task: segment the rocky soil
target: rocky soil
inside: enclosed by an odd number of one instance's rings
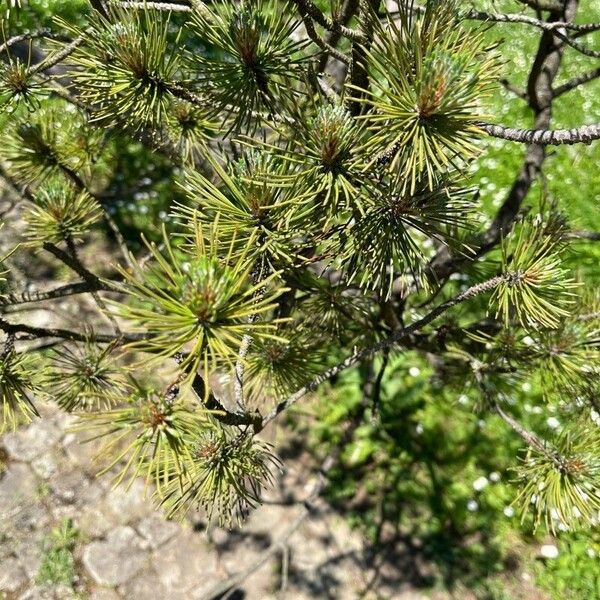
[[[171,600],[218,598],[218,583],[247,570],[261,560],[266,550],[285,536],[304,509],[301,504],[286,505],[283,499],[302,493],[311,475],[297,462],[281,478],[279,488],[270,492],[265,505],[253,512],[242,529],[229,531],[217,528],[208,529],[201,515],[194,515],[182,523],[167,520],[154,505],[143,481],[137,479],[129,489],[112,489],[108,478],[95,478],[99,465],[94,459],[94,443],[81,444],[82,434],[68,431],[73,418],[47,403],[40,407],[43,418],[0,438],[0,594],[6,600],[31,600],[40,598],[87,598],[95,600],[167,598]],[[231,598],[254,600],[281,598],[299,600],[311,598],[393,598],[407,600],[422,597],[383,573],[376,575],[365,555],[362,539],[324,504],[317,510],[249,576],[235,586]],[[71,584],[40,581],[41,565],[47,561],[52,530],[67,522],[77,536],[73,548],[74,572]],[[362,595],[369,586],[373,591]]]

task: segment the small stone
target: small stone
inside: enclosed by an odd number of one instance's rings
[[[14,592],[27,582],[26,574],[19,563],[16,558],[8,558],[2,562],[2,567],[0,570],[0,591],[5,592]]]
[[[96,507],[89,507],[84,509],[83,513],[77,518],[79,530],[89,538],[99,538],[103,537],[112,529],[119,525],[118,520],[114,518],[111,514],[106,511]]]
[[[43,543],[47,535],[47,531],[39,531],[32,535],[27,535],[22,542],[14,545],[14,553],[19,559],[28,578],[31,580],[35,579],[42,561],[43,549]]]
[[[154,556],[155,568],[159,579],[164,587],[171,592],[182,592],[206,583],[207,576],[216,572],[215,555],[202,540],[199,535],[191,532],[182,532],[159,549]]]
[[[102,496],[104,492],[103,488],[95,481],[90,482],[83,471],[75,470],[68,472],[56,473],[49,481],[50,488],[57,499],[67,504],[74,504],[78,506],[90,506],[97,502]]]
[[[121,585],[129,580],[142,570],[147,561],[147,556],[140,546],[141,539],[131,527],[118,527],[110,532],[105,541],[93,542],[85,547],[83,554],[83,563],[93,580],[100,585],[113,586]]]
[[[132,579],[118,589],[124,598],[129,598],[137,600],[155,600],[158,598],[164,598],[181,600],[185,600],[185,597],[166,589],[154,571],[150,570],[143,570]]]
[[[547,559],[556,559],[559,555],[559,550],[555,545],[551,544],[546,544],[541,546],[540,551],[540,556]]]
[[[0,480],[0,521],[13,515],[18,512],[23,508],[23,504],[31,503],[36,491],[37,486],[37,482],[35,477],[28,465],[16,463],[11,463]]]
[[[36,475],[44,479],[50,478],[58,470],[58,466],[56,456],[52,454],[47,453],[31,461],[31,466]]]
[[[3,437],[3,444],[10,457],[14,460],[28,462],[47,452],[57,444],[61,436],[61,432],[57,425],[52,421],[39,420],[32,422],[29,426],[7,434]]]
[[[140,522],[137,527],[138,532],[147,540],[148,544],[152,549],[156,549],[174,536],[179,530],[179,526],[174,522],[165,520],[158,515],[151,515]]]
[[[105,501],[107,510],[111,512],[117,522],[124,525],[142,518],[155,510],[145,495],[146,489],[144,482],[139,479],[133,481],[132,485],[127,489],[122,486],[112,490],[108,493]]]

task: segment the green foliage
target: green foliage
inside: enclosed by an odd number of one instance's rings
[[[521,503],[525,511],[533,504],[535,515],[535,527],[544,518],[546,526],[554,532],[557,524],[561,523],[570,529],[575,529],[581,524],[595,523],[600,509],[600,492],[597,487],[600,470],[600,462],[597,454],[600,443],[600,434],[592,424],[593,429],[565,431],[550,445],[539,448],[530,448],[522,463],[516,470],[523,486],[517,501]]]
[[[600,551],[600,542],[597,531],[593,530],[591,534],[578,532],[563,535],[558,543],[559,554],[556,559],[549,560],[543,564],[538,564],[536,570],[537,582],[541,589],[547,592],[551,600],[561,600],[566,597],[577,598],[595,598],[600,596],[600,566],[598,562],[598,558]]]
[[[311,339],[306,333],[295,331],[302,328],[296,323],[286,324],[285,329],[277,331],[286,341],[274,339],[257,340],[252,343],[247,358],[246,375],[248,382],[248,399],[257,404],[263,404],[265,400],[270,401],[283,398],[292,393],[306,383],[319,372],[325,358],[323,349],[319,347],[319,338]]]
[[[239,5],[228,3],[217,3],[193,13],[190,25],[192,32],[209,47],[210,53],[199,53],[191,59],[191,67],[198,71],[199,82],[206,94],[211,117],[224,113],[232,119],[230,129],[236,130],[254,128],[261,119],[260,112],[275,113],[288,111],[299,96],[295,89],[295,83],[301,76],[298,67],[303,58],[302,50],[306,43],[293,40],[293,34],[300,23],[290,17],[289,6],[273,0],[242,1]]]
[[[537,325],[550,328],[558,326],[560,318],[569,315],[568,306],[574,302],[572,289],[578,285],[569,278],[569,271],[563,264],[560,254],[561,246],[559,238],[560,232],[548,231],[540,216],[526,222],[502,244],[502,271],[511,275],[496,290],[494,299],[498,305],[498,315],[502,315],[506,324],[514,317],[524,327],[533,327]]]
[[[57,398],[60,406],[69,412],[82,410],[86,411],[107,409],[117,400],[123,397],[125,383],[114,359],[114,355],[117,344],[116,342],[102,346],[98,345],[92,337],[81,347],[65,347],[53,349],[50,367],[43,372],[43,387],[50,396]]]
[[[403,174],[405,190],[413,194],[419,185],[426,185],[431,189],[437,188],[439,177],[476,155],[477,121],[481,119],[480,102],[496,79],[498,61],[486,46],[483,33],[471,30],[467,34],[455,16],[456,2],[428,2],[424,18],[416,17],[409,5],[401,5],[398,18],[388,17],[383,24],[374,14],[370,17],[374,43],[366,53],[369,70],[374,75],[372,90],[353,88],[358,100],[371,109],[363,116],[371,134],[366,141],[367,149],[376,156],[369,164],[369,169],[385,158]]]
[[[174,477],[181,475],[185,459],[190,456],[189,442],[201,429],[205,416],[187,400],[177,397],[177,392],[170,388],[164,393],[151,388],[145,388],[134,381],[134,388],[123,404],[117,408],[80,414],[76,427],[94,434],[91,439],[106,438],[97,456],[99,460],[110,456],[110,463],[102,469],[102,474],[116,467],[113,480],[115,486],[125,480],[129,486],[140,475],[161,489]]]
[[[85,43],[72,59],[75,68],[71,74],[76,85],[81,86],[83,100],[96,108],[93,119],[112,124],[125,121],[133,128],[161,125],[168,120],[173,98],[168,88],[179,71],[178,58],[168,42],[169,21],[160,14],[144,11],[126,11],[111,6],[110,21],[97,13],[93,16],[91,27],[85,31],[62,23],[76,35],[84,37]]]
[[[88,136],[83,131],[85,120],[72,106],[47,105],[31,115],[17,119],[9,130],[5,154],[14,170],[16,177],[25,184],[42,184],[51,176],[59,175],[67,181],[79,186],[80,182],[78,171],[87,165],[97,140],[95,135]]]
[[[70,331],[28,327],[21,306],[44,296],[72,308],[88,280],[40,289],[21,288],[27,247],[4,262],[9,271],[0,330],[17,331],[4,347],[0,385],[5,427],[34,411],[29,399],[40,373],[44,393],[80,415],[79,426],[104,442],[99,457],[118,484],[142,475],[171,515],[201,508],[224,524],[237,522],[260,501],[261,487],[272,482],[278,463],[271,448],[256,437],[262,419],[289,407],[282,401],[336,372],[331,388],[305,408],[316,417],[302,434],[319,456],[332,451],[340,460],[328,474],[330,499],[377,544],[393,531],[439,568],[432,577],[452,588],[461,579],[485,597],[504,597],[494,575],[505,568],[518,526],[511,504],[516,495],[523,510],[522,530],[532,531],[542,522],[554,532],[594,523],[597,516],[598,330],[597,297],[574,303],[575,280],[595,284],[599,250],[580,240],[576,252],[566,252],[572,229],[599,226],[587,200],[596,194],[594,149],[558,149],[544,166],[540,204],[528,197],[520,211],[542,216],[515,218],[497,253],[488,217],[505,215],[502,204],[521,166],[521,154],[495,141],[479,145],[485,111],[504,123],[530,127],[529,113],[492,86],[499,77],[496,28],[472,29],[460,17],[460,2],[428,1],[423,11],[408,1],[395,14],[373,12],[362,1],[348,23],[353,36],[336,27],[343,3],[317,2],[325,17],[276,0],[202,4],[191,12],[112,6],[106,18],[76,2],[57,8],[56,40],[33,39],[42,53],[69,56],[46,74],[31,72],[20,54],[8,52],[0,72],[1,125],[8,135],[0,166],[10,202],[21,191],[36,201],[25,210],[26,237],[41,255],[45,240],[62,248],[98,224],[102,204],[128,266],[102,268],[102,289],[93,294],[102,312],[104,293],[117,305],[119,322],[92,339],[86,322]],[[516,84],[525,89],[525,62],[540,39],[524,31],[503,48],[515,54]],[[345,54],[350,69],[311,53],[323,44],[306,38],[305,30]],[[20,34],[42,9],[26,2],[6,26]],[[584,121],[566,99],[556,98],[558,122],[574,127]],[[577,159],[591,171],[574,196],[571,164]],[[524,444],[533,445],[511,480],[510,467]],[[511,0],[481,1],[487,9],[514,11]],[[159,382],[142,385],[124,375],[144,376],[150,366]],[[565,79],[585,71],[579,58],[573,72],[563,71]],[[587,581],[571,586],[593,596]],[[95,273],[97,265],[85,254],[85,267]],[[449,268],[436,278],[439,260]],[[70,47],[65,35],[82,37]],[[177,377],[166,387],[175,362]]]
[[[237,161],[223,168],[212,158],[207,158],[220,180],[220,187],[204,175],[191,171],[186,178],[184,186],[189,199],[188,203],[176,206],[174,216],[182,221],[194,238],[198,221],[202,223],[209,235],[213,235],[215,226],[220,244],[231,245],[234,256],[259,255],[262,262],[277,270],[279,264],[291,264],[298,260],[293,244],[293,232],[309,208],[302,207],[303,193],[289,182],[292,178],[286,164],[274,157],[258,151],[250,151]]]
[[[178,260],[171,242],[165,235],[164,245],[167,252],[162,253],[152,244],[147,245],[153,258],[144,271],[141,266],[136,274],[121,269],[126,284],[121,288],[135,303],[117,303],[120,314],[147,335],[140,340],[131,343],[129,347],[155,353],[156,358],[178,355],[189,347],[189,351],[180,364],[194,374],[202,360],[205,370],[224,364],[231,364],[235,359],[244,334],[249,331],[259,339],[269,338],[278,339],[272,332],[277,324],[277,319],[249,322],[250,315],[267,315],[275,306],[274,301],[285,289],[275,286],[275,273],[256,283],[251,282],[252,262],[247,255],[255,239],[250,237],[242,254],[234,255],[235,239],[223,246],[217,239],[218,223],[207,233],[200,223],[196,223],[194,238]]]
[[[0,423],[0,434],[10,428],[15,429],[18,423],[30,421],[38,413],[32,401],[32,394],[39,390],[38,378],[36,371],[36,362],[33,356],[22,353],[18,354],[13,349],[7,348],[0,358],[0,400],[2,411],[2,419]]]
[[[20,60],[9,55],[8,61],[0,64],[0,108],[10,105],[18,106],[21,102],[35,110],[39,105],[36,96],[41,88],[40,85],[33,81],[29,75],[29,65]]]
[[[235,522],[239,524],[248,511],[260,503],[261,492],[265,484],[273,484],[274,470],[279,467],[279,462],[269,445],[241,432],[218,427],[206,429],[197,440],[194,448],[191,462],[187,462],[182,477],[171,482],[162,500],[169,514],[183,517],[190,509],[201,507],[206,510],[209,520],[217,513],[219,525],[230,525]]]
[[[425,286],[427,282],[423,275],[424,257],[418,240],[422,236],[452,242],[454,229],[468,226],[467,216],[471,206],[468,196],[470,190],[461,190],[444,187],[432,191],[424,190],[411,194],[402,190],[402,178],[394,177],[390,183],[378,189],[369,207],[350,229],[348,237],[342,249],[344,268],[348,273],[350,283],[355,279],[360,286],[377,291],[385,298],[389,298],[396,278],[400,273]]]
[[[299,126],[292,131],[282,131],[286,144],[283,148],[273,148],[272,151],[279,153],[283,159],[300,169],[297,178],[298,188],[309,197],[313,198],[314,207],[310,215],[314,219],[317,214],[328,224],[335,220],[343,210],[360,214],[364,212],[364,189],[369,183],[363,173],[366,162],[366,157],[360,146],[364,134],[363,127],[350,114],[344,106],[324,102],[314,108],[314,115],[305,120],[300,113],[295,116]]]
[[[39,585],[56,585],[60,584],[71,586],[74,582],[76,573],[75,568],[75,560],[73,554],[73,550],[79,535],[78,531],[73,525],[70,519],[65,518],[59,526],[53,530],[51,534],[45,542],[45,549],[36,577],[36,583]]]
[[[102,218],[102,210],[97,201],[84,191],[77,192],[72,186],[59,181],[52,185],[48,185],[39,191],[36,197],[36,202],[24,215],[27,226],[26,236],[34,246],[48,242],[56,244],[67,240],[71,241],[81,238],[95,224]]]

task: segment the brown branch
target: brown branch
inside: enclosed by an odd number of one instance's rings
[[[350,21],[352,17],[356,15],[359,7],[360,0],[345,0],[340,12],[339,16],[336,20],[341,25],[346,26]],[[338,31],[329,31],[324,40],[330,45],[335,48],[339,42],[342,36],[338,29]],[[316,71],[320,73],[324,72],[328,58],[328,53],[324,53],[320,56]]]
[[[67,41],[68,38],[60,34],[55,33],[46,28],[37,31],[13,36],[0,45],[0,54],[12,46],[21,42],[35,39],[44,38],[63,41]]]
[[[499,82],[505,89],[513,94],[517,97],[523,100],[527,100],[527,93],[523,90],[509,81],[505,78],[501,78]]]
[[[347,27],[338,22],[333,20],[328,17],[310,0],[292,0],[294,4],[296,4],[301,14],[306,14],[314,21],[329,31],[337,33],[354,41],[366,41],[362,33]]]
[[[47,57],[43,60],[30,68],[27,73],[28,76],[34,75],[47,70],[51,68],[69,56],[80,46],[84,43],[85,38],[83,35],[78,37],[54,54]],[[87,33],[90,30],[86,30]]]
[[[64,298],[69,296],[87,293],[94,291],[109,291],[112,289],[99,280],[93,284],[88,281],[84,280],[67,284],[45,292],[37,291],[27,291],[17,294],[13,293],[0,297],[0,311],[4,307],[10,307],[24,304]]]
[[[20,323],[12,323],[0,318],[0,329],[9,335],[12,334],[23,333],[28,334],[35,338],[58,338],[71,341],[76,341],[85,342],[90,338],[89,334],[58,328],[46,328],[36,327]],[[114,334],[94,333],[94,340],[101,343],[105,343],[117,340],[125,342],[131,342],[138,341],[142,339],[148,339],[148,334],[125,333],[120,335]]]
[[[306,31],[310,39],[325,52],[349,67],[350,64],[350,59],[344,54],[329,44],[319,36],[315,29],[313,21],[309,15],[301,12],[301,17],[305,26]]]
[[[594,80],[600,77],[600,67],[591,71],[585,73],[569,80],[563,84],[555,88],[554,89],[554,97],[556,98],[576,88],[581,85]]]

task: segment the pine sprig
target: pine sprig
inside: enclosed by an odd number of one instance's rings
[[[487,50],[482,32],[464,31],[451,8],[437,2],[428,4],[424,15],[418,15],[407,5],[401,3],[398,18],[390,16],[383,22],[374,14],[369,17],[374,30],[372,48],[365,50],[369,71],[372,75],[372,89],[351,88],[358,102],[366,105],[364,119],[371,134],[366,141],[367,150],[374,156],[366,168],[371,169],[378,164],[386,163],[405,175],[406,191],[414,193],[419,182],[426,182],[431,190],[438,185],[439,177],[461,167],[464,162],[473,158],[477,152],[475,142],[479,133],[476,123],[481,119],[480,104],[496,77],[498,63],[496,57]]]
[[[240,523],[252,508],[259,504],[263,487],[273,484],[274,471],[279,468],[280,463],[269,445],[250,436],[236,431],[221,428],[204,431],[196,442],[192,461],[185,464],[186,469],[181,480],[173,480],[161,499],[161,503],[167,511],[169,516],[183,518],[190,509],[204,508],[210,521],[216,513],[220,526]]]
[[[493,300],[498,306],[497,314],[508,324],[514,318],[525,328],[540,326],[554,328],[559,325],[560,319],[569,315],[568,307],[574,303],[574,290],[578,285],[571,277],[561,258],[562,245],[560,237],[553,231],[548,231],[540,217],[526,220],[526,222],[502,242],[502,266],[503,272],[512,274],[505,282],[495,290]]]
[[[190,459],[190,442],[198,433],[206,419],[206,412],[180,398],[173,398],[154,389],[142,387],[134,381],[135,389],[125,400],[125,405],[117,408],[87,413],[79,413],[78,420],[73,429],[87,432],[92,435],[86,441],[101,439],[103,443],[97,453],[97,460],[104,462],[100,475],[114,470],[113,481],[115,486],[125,481],[130,486],[136,477],[143,477],[147,484],[153,483],[160,492],[173,477],[181,475],[185,459]]]
[[[105,410],[125,395],[126,383],[114,361],[114,353],[117,346],[117,342],[103,346],[98,345],[92,337],[81,347],[65,347],[52,350],[50,367],[43,372],[42,384],[47,394],[56,400],[63,409],[69,411],[82,411]]]
[[[237,161],[222,166],[212,158],[207,159],[220,181],[216,183],[196,171],[189,171],[184,186],[190,202],[176,205],[173,215],[195,236],[196,222],[203,223],[205,231],[210,232],[214,226],[218,226],[218,238],[221,244],[232,244],[237,255],[259,255],[274,271],[281,265],[291,264],[298,260],[294,247],[292,231],[298,231],[297,226],[302,222],[310,208],[307,201],[309,194],[294,185],[294,178],[287,164],[276,157],[257,150],[249,150]]]
[[[543,520],[548,530],[555,532],[557,524],[562,524],[568,529],[575,529],[582,525],[589,524],[595,520],[600,509],[600,491],[598,484],[600,473],[600,459],[598,453],[600,442],[598,431],[589,429],[582,431],[565,431],[555,440],[553,445],[546,444],[543,448],[531,448],[516,471],[523,487],[515,502],[520,504],[524,515],[531,509],[534,513],[534,524],[537,528]]]
[[[232,121],[229,130],[247,130],[255,128],[262,112],[277,114],[285,112],[297,97],[296,84],[300,77],[299,65],[304,58],[302,51],[307,42],[295,40],[293,35],[300,22],[290,16],[293,12],[273,0],[243,0],[239,4],[227,3],[215,3],[205,10],[194,12],[190,22],[191,31],[209,48],[206,53],[194,55],[191,66],[199,71],[199,85],[208,98],[211,109],[211,115],[228,114]]]
[[[141,332],[145,334],[144,339],[131,343],[128,347],[154,354],[155,360],[185,353],[181,369],[187,369],[192,377],[202,361],[205,369],[234,364],[244,335],[260,338],[278,338],[274,333],[278,320],[269,317],[276,305],[275,300],[285,290],[275,284],[276,273],[256,283],[250,281],[254,264],[248,257],[256,238],[251,236],[243,253],[237,253],[235,239],[224,245],[218,241],[218,222],[208,231],[197,222],[192,243],[179,255],[170,239],[164,234],[165,251],[161,253],[154,244],[148,244],[152,259],[135,274],[120,268],[126,283],[120,287],[128,300],[116,303],[119,314]],[[263,320],[249,322],[250,315],[263,315]]]
[[[65,185],[61,182],[57,181],[43,188],[36,194],[35,203],[23,216],[28,226],[25,234],[31,245],[40,245],[47,242],[56,244],[68,240],[75,240],[81,238],[95,224],[102,218],[102,209],[98,202],[85,191],[77,191],[70,185]]]
[[[135,130],[168,122],[174,98],[169,86],[182,84],[180,61],[174,49],[177,45],[177,39],[169,40],[169,17],[149,11],[127,11],[113,6],[110,10],[110,20],[94,11],[90,27],[83,32],[65,22],[61,23],[77,36],[83,36],[86,42],[70,56],[73,67],[71,74],[75,84],[79,86],[82,99],[96,110],[93,120],[112,125],[124,121]]]
[[[38,414],[33,401],[32,396],[40,390],[38,380],[36,363],[34,358],[31,354],[17,353],[9,348],[0,358],[0,402],[2,410],[0,425],[0,433],[4,433],[8,429],[15,429],[19,423],[29,421]]]

